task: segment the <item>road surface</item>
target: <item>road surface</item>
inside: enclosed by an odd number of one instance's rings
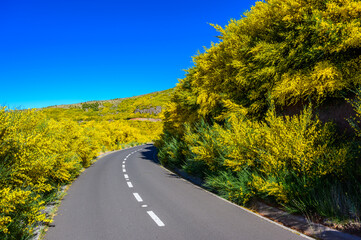
[[[111,240],[115,239],[130,240],[146,240],[150,239],[169,240],[252,240],[280,240],[287,239],[291,240],[307,239],[307,238],[263,219],[213,195],[190,183],[161,167],[155,160],[155,149],[153,145],[144,145],[112,153],[100,159],[83,173],[70,187],[58,210],[53,222],[44,239],[51,240]]]

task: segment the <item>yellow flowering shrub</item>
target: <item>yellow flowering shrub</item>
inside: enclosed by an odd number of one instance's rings
[[[70,182],[78,175],[83,167],[88,167],[100,152],[120,149],[128,144],[136,144],[150,142],[162,132],[162,122],[132,122],[124,120],[102,121],[90,121],[78,122],[69,118],[49,119],[44,111],[36,110],[11,110],[1,107],[0,112],[0,239],[20,239],[31,234],[34,226],[39,222],[49,221],[42,211],[45,203],[43,199],[48,199],[47,196],[58,189],[62,185]]]
[[[351,147],[346,143],[342,143],[337,140],[332,123],[323,124],[317,117],[312,114],[312,107],[308,106],[299,115],[289,116],[277,115],[274,107],[271,107],[263,121],[249,120],[241,109],[234,109],[233,113],[229,113],[226,122],[220,123],[206,123],[204,119],[193,125],[185,124],[185,133],[182,140],[174,138],[169,142],[160,147],[160,152],[159,156],[163,164],[172,161],[171,167],[180,167],[192,174],[196,174],[206,179],[206,185],[224,197],[241,204],[245,204],[254,198],[259,197],[275,201],[280,204],[285,204],[292,207],[296,199],[305,199],[317,187],[322,187],[322,182],[328,182],[329,180],[345,182],[352,181],[356,176],[350,169],[356,167]]]
[[[257,2],[240,20],[231,19],[226,27],[213,25],[219,33],[219,42],[193,57],[194,66],[187,70],[185,78],[180,80],[175,89],[165,116],[166,131],[182,138],[184,131],[183,123],[194,123],[203,118],[209,120],[213,119],[217,120],[226,115],[229,108],[229,103],[247,111],[247,116],[260,120],[264,118],[268,108],[268,99],[270,94],[278,108],[304,102],[310,99],[315,103],[320,103],[330,98],[342,99],[344,95],[352,93],[361,83],[361,52],[361,16],[359,0],[270,0]]]
[[[306,175],[315,177],[330,174],[338,175],[342,169],[346,162],[348,150],[341,146],[335,150],[331,148],[333,141],[333,132],[330,124],[323,125],[317,118],[313,119],[312,109],[309,107],[304,110],[302,114],[290,117],[288,116],[277,116],[274,109],[269,110],[266,115],[265,122],[259,122],[247,120],[242,116],[238,118],[235,116],[229,120],[231,126],[230,129],[221,130],[222,140],[226,146],[233,146],[227,155],[226,165],[236,171],[243,169],[245,166],[250,167],[256,167],[261,172],[265,174],[272,173],[276,174],[283,169],[291,169],[300,175]],[[327,156],[324,152],[328,152]]]
[[[205,122],[201,121],[201,123],[195,128],[199,131],[193,132],[188,124],[186,127],[186,133],[184,137],[184,143],[189,147],[189,151],[192,155],[188,156],[196,161],[200,161],[205,163],[211,171],[215,171],[220,169],[223,165],[223,160],[219,153],[221,150],[223,143],[220,139],[221,139],[217,130],[218,124],[214,127],[215,129],[208,128]]]
[[[258,194],[263,194],[267,196],[271,196],[275,197],[277,201],[283,203],[287,203],[289,200],[289,195],[282,184],[276,181],[274,181],[266,180],[256,175],[253,175],[253,181],[251,182],[252,186]]]
[[[307,206],[307,210],[329,217],[342,216],[339,218],[360,216],[361,203],[360,178],[360,119],[354,119],[353,124],[358,138],[352,139],[341,132],[345,126],[336,126],[329,122],[333,116],[322,122],[312,114],[311,106],[300,112],[295,108],[312,102],[323,120],[322,108],[331,102],[343,102],[345,96],[352,96],[361,84],[361,0],[268,0],[258,2],[238,20],[231,19],[226,27],[213,25],[220,34],[219,41],[193,57],[194,66],[187,70],[185,78],[181,79],[174,90],[168,107],[164,114],[164,132],[157,145],[161,162],[172,167],[179,167],[206,179],[211,189],[228,198],[240,203],[259,197],[292,207]],[[344,199],[342,203],[331,200],[335,191]],[[360,96],[356,105],[357,118],[361,116]],[[294,111],[291,116],[284,116],[287,110]]]

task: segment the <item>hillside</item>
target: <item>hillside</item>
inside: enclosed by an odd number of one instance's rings
[[[91,101],[75,104],[51,106],[43,109],[42,110],[45,114],[51,118],[58,120],[66,118],[78,121],[87,121],[94,120],[98,121],[103,120],[125,120],[135,118],[155,118],[160,119],[164,118],[162,113],[170,99],[173,89],[166,90],[127,98],[121,98],[109,100]]]

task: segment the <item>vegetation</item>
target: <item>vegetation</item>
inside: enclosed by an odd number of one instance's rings
[[[80,172],[82,168],[90,165],[94,157],[101,151],[120,149],[126,144],[144,143],[156,139],[160,160],[165,166],[181,168],[192,174],[202,177],[209,188],[234,202],[245,205],[257,198],[280,205],[292,212],[299,212],[339,221],[360,220],[361,212],[361,129],[361,96],[358,92],[361,86],[361,0],[269,0],[264,2],[259,2],[239,20],[231,20],[225,28],[214,25],[220,34],[220,42],[194,57],[194,67],[190,68],[175,89],[131,98],[106,101],[94,101],[81,104],[35,110],[14,111],[4,108],[0,110],[0,239],[19,239],[28,237],[37,221],[48,221],[42,210],[59,187],[73,180]],[[344,135],[333,122],[322,122],[315,110],[333,100],[346,102],[345,96],[355,109],[355,116],[343,116],[349,119],[353,134]],[[134,110],[160,106],[164,108],[171,97],[165,112],[158,115],[141,113]],[[158,136],[162,131],[163,123],[128,121],[139,117],[164,119],[164,130],[159,140]],[[298,104],[305,106],[302,112],[288,116],[284,110]]]
[[[220,33],[220,42],[194,57],[194,65],[176,87],[165,115],[164,133],[157,143],[160,161],[166,166],[182,168],[203,178],[209,188],[232,201],[246,205],[256,198],[283,206],[290,211],[316,215],[337,221],[361,219],[361,204],[360,132],[359,127],[361,113],[361,95],[352,98],[360,87],[361,75],[361,2],[357,0],[270,0],[264,2],[259,2],[239,20],[231,20],[225,28],[213,25]],[[321,122],[315,110],[334,100],[346,103],[345,97],[349,96],[358,116],[342,116],[350,119],[355,130],[354,134],[344,135],[337,125],[331,122]],[[285,109],[300,104],[304,106],[304,111],[289,116],[285,114]]]
[[[80,106],[27,110],[11,110],[4,108],[0,108],[0,239],[26,239],[31,235],[34,227],[41,222],[47,223],[51,221],[43,210],[47,203],[53,201],[59,188],[75,179],[79,175],[83,168],[88,167],[96,156],[101,152],[121,149],[125,147],[153,141],[162,133],[162,122],[131,121],[125,120],[133,116],[133,111],[137,108],[152,106],[164,106],[172,89],[167,91],[126,99],[113,105],[110,101],[91,103],[85,103]]]
[[[166,90],[145,95],[127,98],[101,101],[94,101],[76,104],[57,106],[50,107],[43,109],[48,117],[58,120],[66,118],[78,121],[89,121],[94,120],[96,121],[107,120],[111,121],[116,120],[126,120],[132,118],[164,118],[162,113],[158,115],[152,114],[148,114],[134,113],[136,109],[147,109],[159,106],[164,109],[167,103],[170,99],[170,96],[173,91],[173,89]]]

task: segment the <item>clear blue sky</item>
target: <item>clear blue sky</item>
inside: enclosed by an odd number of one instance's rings
[[[207,23],[212,23],[225,26],[231,18],[237,19],[254,4],[256,0],[224,0],[220,1],[210,0],[206,1],[202,0],[163,1],[159,0],[41,0],[0,0],[0,81],[1,85],[0,104],[15,108],[34,108],[52,105],[82,102],[90,100],[102,100],[133,96],[171,88],[184,76],[184,71],[193,65],[191,57],[203,50],[203,46],[209,47],[212,41],[217,42],[218,32]]]

